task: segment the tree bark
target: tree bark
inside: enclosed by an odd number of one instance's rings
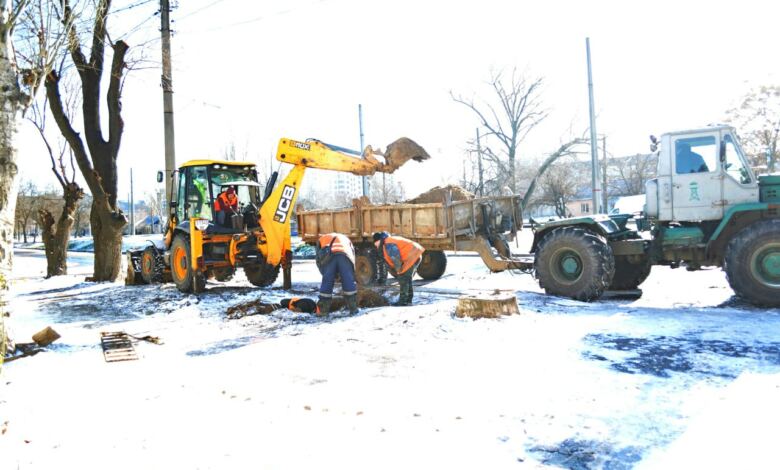
[[[63,198],[65,203],[60,215],[55,223],[53,215],[46,209],[39,209],[38,214],[38,220],[42,230],[42,238],[47,260],[47,278],[67,274],[67,249],[74,220],[73,216],[77,209],[79,200],[84,196],[83,190],[75,183],[69,183],[64,188]]]
[[[17,192],[17,178],[18,170],[16,162],[17,157],[14,142],[23,96],[18,84],[17,77],[10,55],[10,29],[3,16],[0,26],[0,275],[8,276],[12,267],[13,245],[13,233]]]

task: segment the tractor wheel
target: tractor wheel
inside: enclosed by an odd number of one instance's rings
[[[355,265],[355,277],[358,284],[363,285],[371,285],[376,284],[377,276],[377,269],[378,255],[376,249],[372,247],[368,247],[364,248],[360,248],[356,250]]]
[[[172,279],[177,288],[182,292],[189,293],[195,293],[202,292],[205,287],[205,277],[202,272],[193,273],[191,269],[190,242],[188,237],[180,234],[175,237],[171,246],[171,269]]]
[[[161,283],[163,280],[163,274],[164,262],[162,257],[154,247],[148,246],[143,251],[141,257],[141,275],[145,283],[149,284],[156,283]]]
[[[615,264],[612,251],[604,237],[580,227],[561,227],[551,231],[540,241],[536,251],[535,264],[536,275],[542,288],[544,288],[547,294],[564,296],[583,301],[591,301],[599,298],[611,283],[615,270]]]
[[[213,275],[215,279],[220,282],[226,282],[230,280],[234,277],[235,273],[235,269],[230,267],[226,268],[219,268],[213,270]]]
[[[724,268],[730,285],[738,296],[756,305],[771,307],[780,307],[780,219],[770,219],[757,221],[737,233],[728,244],[724,262]]]
[[[624,256],[615,257],[615,272],[608,290],[613,290],[617,291],[626,290],[631,290],[635,289],[646,280],[650,273],[652,265],[647,257],[638,263],[634,263]]]
[[[431,251],[426,250],[423,254],[421,262],[417,270],[417,274],[422,278],[426,280],[435,280],[440,278],[446,270],[447,262],[446,256],[444,252],[435,250]]]
[[[267,287],[273,284],[277,278],[280,270],[280,265],[273,266],[269,264],[264,263],[260,265],[250,265],[244,266],[244,272],[247,278],[254,286],[261,287]]]

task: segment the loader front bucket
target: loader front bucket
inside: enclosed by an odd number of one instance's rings
[[[385,163],[379,171],[390,174],[410,160],[414,160],[420,162],[430,158],[429,154],[419,145],[410,138],[402,137],[388,145],[384,153],[374,152],[379,155],[383,155],[385,159]]]

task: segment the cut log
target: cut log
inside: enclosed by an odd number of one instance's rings
[[[466,317],[475,318],[497,318],[503,315],[519,314],[519,310],[516,296],[500,295],[493,295],[489,296],[467,296],[459,298],[456,312],[456,316],[460,318]]]
[[[45,347],[49,345],[61,337],[55,330],[48,326],[32,336],[33,341],[40,347]]]

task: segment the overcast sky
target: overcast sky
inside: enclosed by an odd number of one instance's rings
[[[312,137],[347,147],[359,147],[357,103],[363,104],[366,143],[381,147],[401,136],[410,137],[425,147],[434,158],[423,164],[412,162],[399,171],[410,196],[447,181],[457,182],[466,141],[474,136],[477,121],[468,109],[450,99],[449,90],[468,96],[490,96],[485,84],[492,70],[518,68],[530,76],[544,77],[543,101],[552,113],[521,145],[519,159],[543,156],[573,132],[580,134],[589,128],[585,38],[590,36],[599,134],[606,134],[609,153],[624,155],[648,151],[648,135],[724,121],[725,113],[752,85],[777,83],[780,69],[776,56],[778,3],[757,1],[534,1],[482,0],[478,2],[331,0],[181,0],[171,15],[174,22],[173,50],[177,163],[198,157],[220,157],[231,142],[251,160],[268,159],[281,136],[302,139]],[[154,0],[113,16],[108,23],[114,39],[133,29],[127,40],[132,47],[152,39],[146,47],[151,68],[133,72],[125,83],[123,110],[126,127],[118,162],[125,175],[133,166],[138,195],[155,187],[154,174],[164,166],[161,88],[159,84],[159,18]],[[56,182],[44,169],[49,162],[33,130],[24,126],[19,137],[22,175],[44,184]],[[120,182],[120,199],[129,192],[129,175]],[[114,1],[116,9],[140,0]]]

